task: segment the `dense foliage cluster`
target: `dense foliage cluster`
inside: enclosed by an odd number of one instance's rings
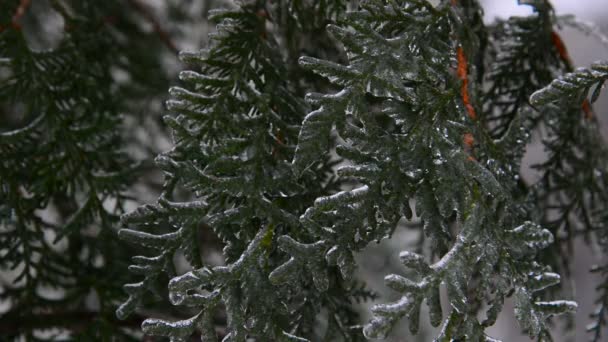
[[[170,87],[164,122],[170,129],[174,147],[154,159],[165,178],[158,201],[122,215],[128,189],[145,170],[125,151],[134,144],[121,114],[145,105],[168,82],[149,79],[152,68],[162,69],[160,56],[145,53],[147,43],[173,46],[156,21],[147,37],[140,29],[132,13],[119,10],[119,1],[47,1],[66,23],[62,43],[49,51],[36,51],[18,27],[0,29],[0,110],[12,113],[0,117],[0,268],[16,272],[10,284],[2,284],[2,300],[10,300],[10,310],[0,319],[29,322],[9,337],[35,338],[34,331],[57,327],[69,330],[72,335],[111,339],[138,336],[123,328],[134,317],[150,317],[140,325],[144,334],[183,342],[195,337],[205,341],[359,341],[390,336],[396,325],[406,324],[413,335],[420,329],[421,312],[428,312],[430,324],[439,329],[435,341],[497,341],[485,331],[495,323],[507,298],[512,299],[521,330],[538,341],[551,341],[550,317],[577,310],[559,279],[568,276],[574,240],[580,237],[608,252],[608,154],[592,107],[608,77],[608,61],[575,70],[557,29],[561,23],[598,33],[568,17],[558,17],[547,0],[519,1],[533,8],[533,14],[485,24],[478,0],[441,0],[289,1],[243,0],[211,13],[210,20],[218,25],[205,50],[178,54],[186,69],[179,73],[180,86]],[[389,238],[406,222],[421,222],[421,239],[399,254],[404,273],[385,275],[385,284],[399,295],[397,301],[373,305],[371,321],[363,323],[355,303],[377,298],[357,276],[356,255],[371,244]],[[608,265],[593,268],[604,277],[598,285],[598,308],[588,329],[594,342],[606,337],[608,314]],[[547,156],[534,167],[540,176],[538,182],[522,178],[521,165],[532,135],[542,136]],[[30,1],[0,3],[0,23],[18,24]],[[93,291],[98,302],[92,322],[73,324]],[[34,319],[70,316],[42,326]],[[116,68],[128,73],[127,81],[116,82]],[[45,297],[49,288],[60,291],[59,300]],[[141,14],[143,6],[135,0],[132,9]],[[117,290],[124,283],[128,299]]]
[[[117,238],[119,218],[134,192],[130,190],[151,165],[144,160],[155,149],[133,134],[157,121],[163,107],[153,105],[164,97],[170,74],[164,71],[164,55],[170,55],[175,48],[155,30],[146,29],[154,16],[138,1],[14,1],[0,2],[0,301],[5,309],[0,316],[0,340],[20,339],[30,340],[62,338],[67,330],[74,339],[104,340],[128,338],[125,328],[139,330],[140,317],[124,322],[117,320],[113,311],[124,296],[121,286],[131,278],[126,270],[133,248]]]

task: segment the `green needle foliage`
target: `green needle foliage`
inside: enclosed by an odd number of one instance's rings
[[[142,124],[139,116],[130,110],[163,94],[168,84],[168,73],[162,72],[164,55],[170,53],[156,32],[146,30],[142,23],[147,14],[138,2],[110,1],[11,1],[1,1],[0,8],[0,300],[4,309],[0,316],[0,339],[4,341],[71,338],[78,340],[126,340],[138,331],[141,319],[137,317],[125,322],[117,320],[114,313],[116,306],[126,297],[120,287],[131,279],[126,270],[133,248],[117,238],[118,222],[127,202],[132,200],[129,190],[146,168],[126,151],[139,145],[126,124],[131,122],[135,129]],[[149,54],[151,48],[159,53]]]
[[[240,0],[210,14],[209,19],[217,26],[204,50],[180,53],[179,85],[170,87],[163,122],[171,131],[172,149],[157,155],[155,165],[165,176],[157,201],[124,213],[137,185],[152,193],[147,156],[157,148],[137,138],[145,117],[154,120],[170,75],[162,51],[176,51],[169,35],[140,1],[13,0],[0,3],[0,301],[9,308],[0,317],[0,335],[9,339],[125,340],[146,337],[175,341],[360,341],[389,338],[399,324],[417,334],[424,311],[435,330],[434,341],[497,341],[487,333],[510,300],[521,331],[538,341],[551,341],[553,316],[571,313],[578,308],[562,279],[569,278],[575,240],[579,238],[608,254],[608,153],[592,107],[608,77],[608,61],[575,70],[557,28],[564,23],[599,36],[594,27],[555,14],[548,0],[519,0],[534,13],[486,24],[478,0],[318,0]],[[358,275],[357,256],[372,244],[388,239],[410,222],[421,237],[398,255],[404,271],[383,277],[397,300],[372,305],[370,321],[362,321],[358,303],[378,298]],[[589,337],[596,342],[608,336],[608,264],[592,268],[598,275],[597,310],[590,314]],[[532,167],[539,176],[535,182],[522,177],[521,164],[533,135],[541,136],[547,155]],[[189,20],[184,11],[193,1],[168,1],[167,10],[176,23]],[[33,32],[60,19],[64,26],[60,36],[42,38]]]
[[[146,205],[122,218],[132,228],[120,230],[122,238],[155,251],[148,256],[135,258],[131,270],[145,276],[143,281],[125,286],[130,297],[117,312],[122,317],[135,309],[148,292],[161,293],[168,277],[168,298],[187,315],[182,320],[147,319],[143,324],[144,332],[183,341],[198,333],[204,341],[244,341],[248,339],[282,341],[360,340],[364,338],[385,338],[404,316],[412,334],[418,331],[422,301],[429,306],[430,322],[441,329],[436,341],[495,341],[484,331],[495,322],[507,297],[513,298],[521,329],[534,339],[551,340],[547,318],[576,310],[576,302],[553,298],[561,293],[543,291],[559,283],[572,250],[564,249],[580,232],[595,242],[605,238],[607,156],[586,96],[590,87],[596,86],[590,101],[594,102],[606,77],[605,62],[551,81],[572,68],[565,46],[555,31],[556,18],[548,1],[526,1],[535,11],[530,17],[515,17],[486,27],[482,21],[482,9],[476,1],[441,1],[437,6],[423,0],[395,1],[368,0],[346,9],[330,2],[241,2],[236,10],[215,13],[211,19],[219,21],[209,49],[196,53],[182,53],[182,59],[198,68],[179,75],[188,88],[172,87],[167,108],[178,115],[165,118],[173,133],[175,148],[156,159],[166,176],[164,191],[156,205]],[[385,285],[403,295],[394,303],[374,305],[372,320],[363,327],[351,310],[351,301],[363,299],[354,275],[357,267],[354,256],[372,242],[389,238],[403,220],[422,220],[424,255],[405,250],[399,255],[410,276],[388,274]],[[520,166],[531,134],[537,130],[546,134],[547,161],[536,166],[543,178],[531,185],[520,178]],[[201,258],[200,227],[210,228],[221,241],[225,265],[213,266]],[[606,287],[600,284],[600,307],[592,330],[599,341],[606,310]],[[179,275],[172,260],[179,251],[192,269]],[[328,32],[347,55],[342,60],[331,47],[321,32]],[[189,190],[193,200],[175,201],[177,188]],[[335,168],[328,157],[335,151],[343,162]],[[321,20],[308,27],[306,14]],[[442,288],[447,289],[447,306],[441,304]],[[320,83],[310,72],[330,81],[330,85]],[[324,331],[313,326],[321,318],[326,326]],[[327,178],[332,169],[337,170],[337,179]],[[293,56],[303,52],[297,66]],[[305,90],[307,105],[299,99]]]
[[[605,243],[608,156],[591,109],[606,78],[606,62],[555,79],[572,68],[566,49],[555,29],[557,20],[548,1],[525,1],[535,11],[530,17],[516,17],[487,26],[482,22],[482,8],[475,0],[428,2],[423,0],[393,1],[368,0],[345,7],[335,3],[242,1],[235,10],[216,12],[211,18],[219,23],[208,50],[181,54],[183,60],[197,69],[179,74],[186,87],[171,87],[166,123],[173,129],[174,149],[157,157],[157,164],[165,173],[164,190],[157,203],[123,216],[122,239],[150,249],[149,255],[134,258],[130,269],[144,278],[125,287],[131,297],[117,310],[120,318],[134,311],[149,293],[165,293],[180,310],[181,320],[150,318],[141,325],[146,333],[182,341],[199,334],[203,341],[324,341],[387,337],[403,317],[413,335],[418,331],[422,301],[428,305],[431,325],[441,327],[435,341],[496,341],[485,330],[495,323],[507,297],[513,299],[520,328],[536,340],[551,340],[548,318],[576,310],[577,303],[563,299],[555,286],[566,274],[573,239],[583,233],[590,243]],[[373,242],[389,238],[404,220],[421,220],[423,236],[415,253],[404,250],[399,256],[409,275],[389,274],[385,278],[386,285],[402,295],[396,302],[372,306],[373,319],[363,326],[352,308],[352,302],[370,297],[357,281],[355,255]],[[542,176],[537,183],[528,183],[520,177],[521,162],[532,133],[544,133],[548,160],[535,166]],[[203,259],[201,229],[211,229],[222,242],[224,263],[218,267]],[[606,283],[598,287],[600,309],[593,315],[596,323],[589,328],[599,342],[606,319]],[[178,272],[173,259],[182,254],[190,271]],[[191,199],[176,201],[180,189],[188,191]],[[345,51],[346,59],[337,54],[335,46]],[[334,150],[342,162],[334,167]],[[320,319],[326,328],[314,327]],[[442,306],[442,288],[447,295]]]
[[[556,79],[546,87],[532,94],[530,101],[533,106],[543,106],[548,115],[544,118],[549,137],[544,143],[549,153],[549,159],[536,167],[543,172],[543,176],[530,196],[538,205],[537,212],[540,219],[557,234],[561,234],[563,238],[549,256],[554,260],[560,260],[565,269],[563,273],[567,273],[567,256],[572,253],[572,238],[578,235],[583,235],[587,241],[597,240],[601,247],[604,255],[608,255],[608,231],[606,209],[608,205],[608,150],[605,145],[601,145],[602,139],[597,129],[597,123],[591,112],[587,112],[585,116],[574,116],[580,113],[579,103],[587,103],[589,94],[591,103],[596,100],[603,85],[608,79],[608,61],[594,63],[588,68],[581,68]],[[597,301],[598,307],[591,315],[593,321],[586,327],[592,336],[591,341],[600,341],[608,336],[606,329],[608,322],[608,265],[593,266],[591,271],[600,274],[602,280],[597,286],[598,297]]]
[[[167,283],[158,281],[169,277],[168,296],[173,304],[187,307],[192,316],[175,322],[156,319],[146,320],[142,326],[145,333],[185,340],[197,330],[204,341],[215,341],[218,315],[225,315],[225,341],[245,341],[249,336],[276,341],[296,341],[302,336],[314,336],[315,315],[324,308],[334,322],[326,336],[357,336],[351,330],[356,314],[350,307],[350,299],[366,293],[328,291],[330,276],[341,283],[335,272],[328,272],[323,266],[315,269],[319,275],[313,282],[305,274],[297,275],[293,286],[274,286],[282,280],[270,274],[287,257],[277,243],[277,237],[288,234],[300,240],[310,240],[311,236],[302,229],[298,218],[317,197],[336,191],[336,183],[331,177],[332,162],[325,156],[310,165],[306,171],[296,177],[291,165],[301,121],[309,109],[301,99],[304,91],[322,86],[324,82],[301,69],[293,57],[300,48],[318,49],[323,57],[337,55],[322,29],[327,22],[338,19],[345,9],[340,1],[311,4],[299,2],[272,5],[261,2],[248,3],[235,10],[215,11],[209,19],[218,22],[218,31],[212,35],[210,48],[196,53],[181,53],[180,58],[195,69],[181,72],[180,77],[186,87],[171,87],[167,108],[178,116],[167,116],[165,122],[172,128],[174,148],[156,158],[157,165],[165,172],[165,186],[157,204],[144,206],[123,217],[123,222],[139,228],[121,230],[120,237],[154,251],[150,256],[135,258],[131,270],[145,277],[141,282],[125,285],[130,297],[118,310],[119,317],[126,317],[150,293],[158,293]],[[209,227],[222,242],[225,265],[212,267],[201,261],[201,227]],[[178,276],[171,264],[177,253],[182,254],[193,270]],[[197,200],[179,202],[176,189],[187,189]],[[316,18],[312,25],[308,18]]]
[[[508,149],[518,152],[526,142],[527,128],[519,118],[499,140],[492,140],[485,127],[478,125],[473,114],[465,112],[459,90],[460,84],[453,76],[454,32],[468,36],[466,23],[475,17],[449,2],[433,7],[425,2],[410,1],[402,3],[367,2],[360,10],[348,14],[345,21],[349,28],[330,27],[335,37],[343,43],[349,55],[349,65],[343,65],[302,57],[301,63],[343,87],[342,91],[334,95],[314,95],[321,108],[304,121],[300,140],[302,144],[322,132],[308,123],[323,121],[328,125],[335,123],[338,133],[346,141],[338,146],[337,152],[354,164],[338,169],[340,177],[354,178],[361,186],[356,189],[317,199],[300,219],[305,227],[316,234],[325,247],[304,257],[324,264],[325,259],[337,260],[343,275],[351,274],[354,267],[352,253],[372,242],[391,235],[402,217],[411,217],[410,198],[415,198],[415,211],[424,223],[424,232],[432,241],[431,250],[442,258],[430,265],[421,255],[403,252],[400,256],[404,265],[416,272],[414,279],[390,274],[385,279],[387,286],[404,294],[398,302],[373,306],[374,319],[363,329],[367,338],[383,338],[402,317],[408,317],[410,332],[417,333],[421,301],[425,300],[429,306],[432,325],[443,325],[437,341],[491,339],[484,335],[484,328],[493,324],[506,296],[514,294],[516,303],[516,313],[523,329],[535,337],[547,335],[544,321],[547,316],[566,312],[575,308],[575,303],[564,301],[540,301],[534,293],[559,281],[559,276],[535,261],[535,253],[554,242],[551,233],[531,221],[527,208],[514,198],[518,171],[510,167],[509,160],[520,156],[507,154]],[[301,144],[294,161],[297,168],[299,160],[312,160],[325,151]],[[475,300],[487,299],[490,304],[484,321],[478,323]],[[446,284],[450,308],[444,318],[439,297],[440,283]],[[476,54],[479,47],[472,34],[460,48],[468,55]],[[471,134],[479,142],[472,152],[463,148],[463,135]]]

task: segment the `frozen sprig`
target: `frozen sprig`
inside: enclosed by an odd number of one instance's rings
[[[574,301],[545,299],[545,291],[556,291],[561,271],[539,263],[561,243],[555,223],[544,218],[556,207],[549,198],[565,193],[574,207],[590,213],[606,208],[598,189],[604,189],[603,153],[586,159],[574,152],[566,155],[576,162],[560,163],[565,147],[555,143],[541,183],[530,186],[520,179],[520,167],[529,139],[541,122],[560,138],[581,131],[583,142],[600,141],[591,132],[593,123],[565,117],[548,102],[581,99],[589,88],[604,81],[601,63],[549,84],[557,74],[572,68],[564,44],[555,32],[551,5],[545,0],[521,2],[535,7],[535,15],[484,26],[481,6],[475,1],[442,1],[436,6],[417,0],[390,1],[368,0],[356,5],[351,12],[319,22],[304,23],[302,13],[334,13],[335,8],[320,1],[304,12],[300,3],[240,3],[238,9],[214,13],[221,22],[206,51],[180,54],[183,60],[200,68],[179,74],[185,86],[171,88],[167,107],[178,116],[165,118],[174,133],[175,148],[156,159],[168,180],[158,205],[144,206],[124,220],[134,226],[120,231],[123,238],[151,249],[156,256],[135,258],[130,270],[146,276],[142,282],[126,286],[131,295],[128,308],[156,289],[156,280],[170,274],[169,299],[173,305],[188,307],[188,319],[146,319],[145,332],[181,340],[198,333],[213,342],[217,331],[225,331],[224,341],[270,339],[280,341],[385,338],[404,317],[412,334],[419,330],[421,306],[426,301],[432,325],[440,328],[436,340],[497,341],[485,333],[502,311],[505,298],[515,296],[515,314],[522,328],[533,338],[548,338],[547,318],[576,310]],[[415,247],[419,253],[404,251],[399,256],[409,275],[388,274],[385,284],[402,295],[396,302],[372,306],[373,318],[362,330],[350,303],[361,291],[355,278],[356,254],[372,243],[389,238],[404,220],[421,220],[421,240]],[[203,226],[220,239],[225,266],[207,266],[197,240]],[[595,180],[592,196],[578,198],[574,188],[585,188],[578,177],[561,177],[570,171]],[[175,276],[170,260],[182,250],[192,269]],[[182,203],[170,199],[175,187],[185,187],[197,199]],[[328,312],[325,337],[314,326],[320,312]],[[443,286],[447,291],[449,305],[445,313],[438,298]],[[335,40],[313,39],[326,30]],[[226,323],[216,322],[215,316],[225,314]],[[584,224],[595,232],[595,219]],[[333,52],[337,41],[345,54]],[[590,170],[576,170],[583,160]],[[329,162],[334,150],[341,160]],[[530,93],[547,85],[530,99]]]
[[[578,68],[575,72],[569,73],[552,81],[548,86],[532,94],[529,101],[534,105],[542,105],[559,100],[566,100],[575,96],[580,96],[581,91],[585,92],[585,96],[589,89],[595,85],[596,89],[592,95],[591,103],[596,100],[602,87],[608,76],[608,62],[604,61],[599,61],[586,68]]]

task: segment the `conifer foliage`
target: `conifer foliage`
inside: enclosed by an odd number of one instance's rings
[[[494,341],[485,330],[494,324],[506,298],[512,298],[520,328],[533,338],[550,341],[548,318],[574,311],[578,306],[558,291],[549,292],[567,272],[568,246],[581,233],[594,241],[605,241],[607,157],[591,107],[607,77],[606,63],[599,62],[586,69],[573,71],[566,47],[557,32],[557,18],[548,0],[521,1],[535,10],[530,17],[516,17],[487,26],[482,22],[482,9],[476,0],[450,0],[432,4],[424,0],[360,1],[345,7],[340,2],[268,1],[241,1],[236,9],[218,12],[211,17],[219,23],[208,50],[181,54],[183,60],[196,68],[179,74],[186,87],[172,87],[166,122],[173,130],[174,148],[156,159],[165,174],[165,189],[157,203],[123,216],[122,238],[155,252],[133,259],[132,271],[143,275],[143,281],[126,285],[130,298],[117,310],[120,317],[134,310],[148,292],[159,292],[157,279],[168,276],[168,299],[189,315],[182,320],[147,319],[142,326],[145,333],[184,340],[197,333],[206,341],[244,341],[248,339],[286,341],[356,340],[387,337],[397,324],[407,324],[412,334],[418,332],[422,302],[427,303],[431,325],[441,327],[435,341]],[[357,267],[354,256],[372,242],[389,238],[403,220],[421,220],[426,249],[420,244],[421,255],[405,249],[399,256],[409,275],[391,274],[385,276],[386,285],[402,295],[396,302],[372,306],[372,321],[362,324],[352,310],[351,302],[369,297],[354,276]],[[520,178],[520,164],[533,131],[545,134],[548,160],[536,166],[543,177],[532,185]],[[201,259],[200,227],[211,229],[222,241],[225,266],[212,266]],[[599,342],[606,319],[606,286],[599,285],[599,307],[590,330]],[[192,271],[177,275],[172,259],[182,252]],[[177,188],[188,189],[194,200],[178,201],[174,199]],[[322,316],[327,322],[324,332],[313,324]],[[342,162],[335,166],[330,158],[334,150]],[[346,53],[339,55],[332,44]]]
[[[592,107],[608,77],[608,61],[575,70],[557,28],[567,22],[590,34],[590,28],[556,14],[548,0],[519,0],[534,13],[486,24],[478,0],[318,0],[240,0],[208,17],[217,26],[204,50],[178,54],[186,70],[179,72],[179,85],[170,86],[164,122],[171,132],[173,148],[156,156],[155,165],[165,174],[161,193],[156,201],[124,214],[127,192],[144,170],[126,151],[132,142],[122,116],[154,96],[168,82],[145,78],[162,66],[158,55],[143,53],[142,46],[153,43],[176,49],[158,23],[151,20],[151,39],[140,41],[136,18],[120,10],[120,1],[43,1],[65,20],[65,32],[58,46],[47,51],[33,50],[19,25],[33,1],[17,0],[0,3],[0,110],[12,112],[0,121],[0,269],[17,275],[3,286],[0,299],[11,303],[1,320],[26,322],[8,338],[40,339],[37,330],[64,329],[75,339],[124,339],[145,336],[176,341],[350,341],[389,338],[397,325],[406,325],[412,334],[419,332],[422,311],[437,331],[434,341],[497,341],[487,332],[510,299],[521,330],[537,341],[551,341],[551,316],[573,313],[578,307],[559,280],[568,277],[574,240],[580,237],[608,252],[608,153]],[[393,303],[377,297],[357,275],[356,256],[371,244],[390,238],[406,222],[420,222],[420,238],[398,254],[404,272],[384,275],[385,285],[397,294]],[[598,309],[590,314],[589,337],[597,342],[608,335],[608,264],[592,268],[602,276],[597,286]],[[521,165],[532,135],[541,135],[547,156],[534,166],[540,180],[532,182],[521,176]],[[364,323],[355,304],[373,299],[381,302],[371,307],[371,319]],[[152,19],[137,0],[130,0],[132,10],[148,21]],[[116,67],[129,73],[128,81],[116,82]],[[96,312],[82,312],[94,292]],[[129,324],[144,317],[140,333]],[[58,299],[48,298],[49,288],[63,293]],[[46,324],[35,321],[42,316],[52,318]]]
[[[201,52],[180,54],[181,60],[197,69],[180,72],[180,78],[186,87],[171,87],[167,108],[178,115],[164,118],[173,131],[174,149],[157,157],[156,162],[166,174],[164,190],[156,205],[147,205],[123,217],[123,222],[139,229],[122,229],[120,235],[123,239],[154,250],[150,256],[135,258],[130,270],[144,276],[143,281],[126,285],[130,298],[117,310],[120,317],[129,314],[148,293],[156,291],[157,279],[170,275],[168,290],[171,303],[191,308],[193,316],[174,322],[157,319],[146,320],[141,326],[146,334],[185,339],[197,330],[204,341],[216,341],[217,313],[226,312],[225,341],[244,341],[249,337],[281,341],[293,341],[312,334],[315,316],[321,309],[326,309],[334,322],[327,335],[357,336],[357,332],[350,331],[355,313],[349,306],[349,299],[363,295],[337,291],[328,292],[330,274],[322,264],[310,264],[315,274],[314,281],[303,275],[288,274],[295,286],[274,286],[283,281],[279,272],[270,273],[285,259],[284,248],[299,250],[302,245],[286,235],[305,241],[312,237],[300,228],[299,217],[316,197],[335,191],[335,182],[331,177],[331,161],[323,156],[297,177],[290,166],[301,121],[308,109],[302,99],[302,91],[321,86],[324,82],[304,73],[291,57],[302,48],[317,50],[326,58],[336,54],[334,46],[323,47],[323,28],[327,22],[340,17],[345,9],[340,1],[315,3],[301,2],[275,4],[260,2],[247,3],[235,10],[215,10],[210,19],[218,22],[218,31],[212,36],[210,48]],[[224,244],[223,253],[226,265],[212,267],[201,262],[200,225],[209,226]],[[179,251],[194,269],[177,277],[170,264]],[[191,191],[196,200],[181,202],[174,198],[176,187]],[[296,263],[282,268],[293,273]],[[298,78],[300,83],[289,83]]]
[[[120,287],[130,279],[126,270],[132,247],[120,241],[117,236],[119,218],[130,196],[127,191],[143,171],[142,165],[126,152],[137,140],[126,132],[125,112],[133,123],[142,124],[131,109],[156,96],[163,96],[168,82],[161,62],[165,44],[156,32],[146,32],[141,23],[143,16],[139,9],[119,1],[41,1],[13,0],[0,2],[0,299],[3,309],[0,315],[0,339],[4,341],[70,338],[77,340],[123,340],[135,335],[128,333],[139,330],[140,317],[122,322],[115,318],[115,307],[126,297]],[[124,80],[117,81],[115,74],[123,75]],[[148,49],[154,49],[160,53],[149,54]]]

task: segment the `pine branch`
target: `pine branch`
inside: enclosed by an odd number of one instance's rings
[[[524,111],[528,111],[529,101],[529,96],[535,91],[547,85],[558,75],[555,70],[562,70],[569,71],[570,66],[569,59],[564,60],[565,46],[555,43],[562,41],[552,28],[551,8],[546,6],[547,1],[538,1],[536,7],[538,14],[527,17],[513,17],[503,22],[499,22],[490,28],[491,40],[489,51],[489,71],[486,76],[489,87],[484,93],[484,120],[493,138],[500,138],[509,128],[517,116]],[[540,115],[533,115],[525,119],[536,125]],[[515,75],[511,72],[515,66],[520,71]]]
[[[533,292],[526,276],[543,270],[529,260],[536,250],[549,245],[553,241],[550,232],[530,223],[511,228],[521,222],[511,196],[493,174],[498,168],[487,169],[470,156],[475,140],[471,133],[486,136],[469,122],[477,119],[469,91],[468,63],[462,46],[456,49],[457,82],[450,82],[444,88],[430,87],[451,76],[447,67],[452,61],[441,63],[435,53],[439,51],[451,57],[449,35],[439,29],[431,34],[438,40],[419,42],[417,34],[419,27],[408,21],[410,12],[414,12],[422,27],[451,28],[442,21],[452,24],[453,6],[441,6],[432,10],[417,2],[409,2],[402,7],[368,3],[359,11],[348,14],[344,24],[353,29],[330,26],[331,33],[346,47],[349,58],[347,66],[312,58],[302,58],[301,63],[329,80],[342,90],[332,95],[311,94],[308,101],[321,107],[305,118],[294,163],[295,167],[304,167],[327,147],[318,143],[333,124],[346,143],[339,145],[336,152],[355,164],[340,168],[337,174],[363,184],[357,188],[317,199],[301,218],[302,224],[317,237],[316,242],[304,244],[288,237],[281,237],[282,248],[293,257],[271,274],[271,280],[291,282],[302,269],[311,275],[318,291],[325,291],[328,287],[323,265],[337,265],[344,279],[348,280],[354,269],[352,253],[374,240],[390,235],[402,216],[408,217],[409,198],[416,196],[416,211],[423,221],[425,233],[434,239],[433,251],[447,260],[456,260],[453,271],[438,271],[438,276],[424,279],[418,284],[391,274],[387,281],[408,294],[395,303],[374,308],[375,317],[365,330],[366,337],[384,337],[400,317],[409,316],[411,332],[417,332],[419,305],[423,298],[434,304],[431,284],[442,281],[453,285],[449,290],[449,299],[454,312],[445,323],[442,338],[449,340],[457,337],[484,338],[484,325],[474,319],[465,295],[473,270],[464,271],[467,260],[485,260],[479,266],[485,275],[504,264],[519,264],[519,268],[504,267],[509,276],[492,281],[485,278],[475,293],[479,294],[495,287],[494,282],[501,283],[495,302],[500,303],[507,294],[517,288],[521,293],[519,308],[521,325],[534,337],[545,333],[544,320],[549,315],[570,311],[575,307],[572,302],[543,302],[524,294]],[[470,237],[476,247],[497,243],[507,250],[490,254],[457,241],[449,251],[442,246],[453,244],[447,222],[462,224],[461,232],[477,232]],[[398,146],[410,146],[411,158],[403,157]],[[512,212],[512,219],[506,220],[489,212]],[[415,75],[412,81],[396,80],[393,75]],[[489,207],[482,209],[477,199],[484,193]],[[414,61],[415,69],[402,59],[396,60],[392,56],[405,56]],[[433,320],[437,325],[442,321],[441,314],[435,311]],[[453,112],[450,122],[438,113]],[[472,220],[474,210],[481,210],[480,218]],[[509,139],[522,133],[509,129]],[[512,229],[512,237],[502,235]],[[390,26],[396,22],[402,25],[398,28]],[[515,143],[523,148],[523,139]],[[506,255],[512,255],[515,260],[507,260]]]
[[[170,87],[165,124],[171,129],[173,148],[154,159],[165,178],[158,200],[122,216],[122,228],[116,235],[117,217],[122,214],[137,174],[147,170],[123,152],[134,147],[147,153],[155,149],[125,135],[139,136],[132,116],[125,121],[118,113],[145,112],[166,87],[158,54],[150,53],[161,44],[177,52],[166,28],[142,1],[130,0],[126,9],[121,2],[84,0],[65,6],[52,2],[67,25],[58,50],[31,52],[20,30],[0,30],[0,66],[2,111],[12,114],[0,120],[0,226],[0,269],[19,268],[13,283],[4,285],[0,298],[12,302],[9,322],[17,327],[0,326],[16,338],[31,338],[38,329],[61,328],[78,338],[101,339],[123,338],[143,312],[152,313],[141,324],[145,334],[177,340],[363,341],[368,337],[387,337],[404,317],[412,334],[418,332],[422,301],[428,302],[431,325],[441,328],[435,340],[497,341],[485,333],[502,311],[505,298],[513,296],[518,324],[533,338],[550,340],[547,318],[576,310],[576,303],[560,299],[558,280],[568,276],[569,245],[581,233],[591,242],[604,241],[608,157],[590,107],[608,76],[608,66],[598,63],[551,82],[559,73],[573,70],[568,50],[555,28],[559,21],[547,0],[520,1],[533,7],[534,14],[486,26],[478,0],[444,0],[435,5],[425,0],[307,1],[244,1],[228,10],[212,11],[209,17],[218,24],[206,50],[179,53],[187,69],[179,74],[181,85]],[[406,222],[421,235],[413,249],[399,254],[408,274],[385,275],[386,285],[400,294],[397,301],[372,307],[373,320],[363,326],[353,303],[375,297],[356,276],[357,254],[373,243],[389,238]],[[520,167],[531,135],[543,131],[549,159],[535,167],[542,173],[540,182],[530,185],[521,180]],[[0,23],[22,22],[30,1],[0,1]],[[598,341],[605,318],[604,281],[598,285],[599,310],[590,331]],[[63,289],[67,294],[53,304],[37,293],[41,285]],[[85,299],[92,290],[98,296],[101,310],[90,312]],[[121,323],[108,315],[123,298],[116,286],[123,284],[128,297],[116,311]],[[442,283],[447,287],[447,310],[441,308],[439,289]],[[151,24],[152,32],[143,36],[136,18]],[[126,80],[116,80],[124,71]]]
[[[296,95],[297,87],[292,87],[286,80],[304,73],[300,68],[293,70],[285,63],[277,45],[287,33],[276,27],[276,18],[295,8],[289,6],[268,8],[261,4],[244,4],[238,9],[211,12],[211,19],[218,22],[217,33],[211,35],[211,46],[203,51],[179,54],[183,61],[199,69],[180,72],[184,87],[171,87],[167,108],[178,116],[165,118],[173,133],[175,148],[157,158],[157,164],[167,175],[164,192],[156,205],[147,205],[123,217],[123,222],[133,228],[120,230],[121,238],[151,249],[152,256],[136,257],[130,270],[144,276],[143,282],[128,284],[125,289],[131,297],[116,312],[123,318],[141,305],[147,293],[154,292],[158,279],[170,276],[169,297],[172,304],[190,306],[193,312],[190,318],[176,322],[162,319],[147,319],[142,328],[151,334],[184,339],[198,332],[207,340],[214,341],[216,325],[211,319],[215,312],[224,312],[228,318],[225,327],[228,338],[238,341],[254,336],[280,340],[301,339],[314,333],[306,327],[312,326],[315,315],[325,305],[318,301],[302,303],[301,299],[311,286],[310,282],[302,282],[297,287],[273,286],[268,279],[271,268],[286,255],[277,249],[275,231],[292,232],[304,237],[297,217],[318,193],[325,194],[334,184],[330,181],[323,185],[331,166],[326,157],[314,164],[314,170],[300,177],[295,177],[289,163],[293,153],[298,128],[306,108]],[[201,260],[199,234],[200,226],[210,227],[224,246],[223,255],[228,266],[211,267]],[[183,251],[192,271],[175,277],[171,260],[178,251]],[[173,201],[172,195],[178,186],[193,192],[195,198],[185,202]],[[351,311],[338,314],[341,321],[348,322],[355,313]],[[333,302],[342,305],[346,300],[346,294],[335,297]],[[307,313],[296,317],[291,314],[294,306]],[[304,31],[299,39],[304,40],[310,33]],[[302,18],[302,13],[289,13],[296,18]],[[249,287],[253,282],[259,286]]]
[[[580,96],[580,92],[587,93],[592,86],[596,85],[596,89],[592,97],[592,103],[599,96],[599,92],[603,84],[608,78],[608,62],[601,61],[592,64],[589,68],[581,68],[571,73],[565,75],[551,82],[551,84],[544,88],[539,90],[530,96],[530,101],[533,105],[538,106],[543,105],[560,100],[566,100]]]
[[[531,98],[531,103],[550,109],[555,107],[553,103],[557,102],[567,109],[558,121],[547,120],[548,129],[554,139],[544,141],[549,153],[549,160],[536,168],[545,172],[541,181],[536,186],[536,195],[541,203],[559,214],[550,223],[554,231],[562,230],[569,235],[563,242],[569,246],[569,251],[572,251],[572,240],[577,232],[582,232],[588,238],[590,234],[597,234],[599,241],[603,241],[602,232],[604,228],[602,216],[596,218],[595,213],[603,210],[608,203],[604,193],[608,185],[607,180],[598,170],[606,170],[608,166],[608,155],[604,147],[592,146],[602,139],[595,122],[587,118],[583,121],[572,115],[579,111],[578,104],[584,100],[583,104],[588,103],[586,98],[591,87],[597,85],[590,102],[595,101],[599,95],[602,85],[608,77],[608,65],[603,62],[596,62],[589,68],[580,68],[575,71],[557,79],[549,85],[533,94]],[[601,327],[605,324],[603,310],[602,312],[605,280],[597,288],[599,294],[598,305],[599,311],[592,315],[595,321],[589,325],[588,330],[595,340],[599,339]],[[567,271],[567,259],[563,257],[562,263]],[[557,114],[551,114],[556,118]],[[568,255],[562,250],[562,254]]]
[[[133,184],[141,169],[126,151],[130,149],[123,134],[134,118],[127,107],[149,96],[154,96],[155,86],[163,87],[164,73],[158,64],[161,58],[133,20],[133,11],[114,1],[71,1],[69,8],[55,2],[12,1],[0,2],[0,24],[13,22],[22,26],[0,32],[0,99],[3,115],[0,121],[0,152],[3,157],[0,163],[0,272],[7,275],[7,283],[2,289],[2,301],[10,304],[11,316],[3,316],[2,322],[13,323],[17,331],[11,329],[11,338],[37,340],[35,336],[41,330],[60,328],[75,338],[101,339],[126,338],[130,336],[112,316],[116,303],[124,298],[119,288],[128,278],[125,261],[134,250],[116,239],[115,226],[126,202],[134,198],[126,192]],[[55,48],[31,49],[32,37],[27,34],[47,25],[62,15],[66,30]],[[91,312],[86,296],[93,292],[99,300],[99,311]],[[56,289],[60,298],[53,302],[46,299],[48,288]],[[105,23],[110,13],[121,17],[111,29]],[[114,79],[118,69],[128,77],[120,82]],[[142,69],[151,81],[141,82]],[[146,84],[142,91],[137,90],[141,84]],[[75,316],[82,313],[82,320]]]

